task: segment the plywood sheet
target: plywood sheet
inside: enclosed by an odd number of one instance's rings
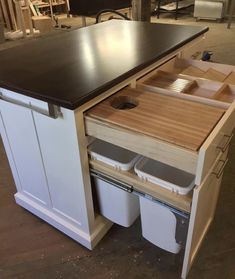
[[[148,136],[192,150],[197,151],[224,113],[223,109],[218,108],[203,104],[181,99],[178,98],[145,91],[139,91],[135,89],[126,88],[100,103],[86,113],[92,117],[100,120],[107,125],[115,125],[119,127],[126,128],[132,131],[138,132]],[[115,103],[119,100],[124,97],[137,104],[136,108],[128,109],[120,109],[114,108],[111,104]]]

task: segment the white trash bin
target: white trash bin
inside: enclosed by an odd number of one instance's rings
[[[127,227],[131,226],[140,214],[139,200],[138,196],[121,189],[103,180],[98,178],[94,178],[94,183],[96,188],[96,192],[99,206],[100,213],[105,217],[115,223],[123,226]],[[98,160],[111,166],[119,170],[129,171],[135,164],[139,157],[136,153],[130,151],[105,142],[99,140],[95,140],[88,148],[88,152],[93,159]]]
[[[144,197],[140,197],[140,205],[141,219],[142,233],[143,237],[155,245],[169,252],[177,254],[181,250],[181,245],[176,242],[176,230],[177,222],[175,214],[171,211],[169,207]],[[186,195],[194,186],[195,175],[191,174],[151,159],[143,158],[136,163],[135,167],[135,171],[138,175],[140,177],[145,180],[156,184],[179,194]]]
[[[181,245],[177,243],[175,238],[176,226],[176,218],[174,214],[167,208],[160,204],[154,202],[144,197],[140,197],[140,209],[142,232],[143,237],[155,245],[167,251],[175,254],[179,253],[180,249],[181,249]]]
[[[177,193],[181,195],[185,195],[189,193],[193,188],[195,184],[195,175],[165,164],[155,160],[149,159],[144,157],[138,161],[135,166],[135,171],[139,177],[145,180]]]

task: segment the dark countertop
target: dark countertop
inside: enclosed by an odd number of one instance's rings
[[[106,22],[58,35],[49,37],[31,42],[14,48],[5,50],[0,52],[0,87],[57,105],[71,109],[74,109],[102,93],[117,84],[197,37],[206,32],[208,28],[178,25],[160,24],[155,24],[131,21],[114,20]]]

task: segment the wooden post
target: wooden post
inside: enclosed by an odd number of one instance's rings
[[[2,11],[5,21],[7,29],[11,30],[11,25],[7,10],[7,8],[4,0],[0,0],[1,5],[2,9]]]
[[[14,0],[16,6],[16,10],[17,18],[18,25],[20,29],[23,33],[23,36],[26,37],[27,33],[26,35],[26,30],[25,23],[23,17],[20,1],[18,0]]]
[[[12,28],[15,32],[17,29],[17,25],[14,11],[13,7],[13,3],[12,0],[7,0],[8,4],[9,11],[11,19],[12,27]]]

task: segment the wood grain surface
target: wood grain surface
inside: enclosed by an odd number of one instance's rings
[[[204,73],[204,71],[192,65],[189,66],[181,72],[181,74],[194,76],[197,77],[202,77]]]
[[[203,76],[203,78],[211,80],[223,82],[225,80],[226,76],[227,75],[223,73],[216,70],[212,68],[210,68],[210,70],[209,68]]]
[[[159,70],[155,75],[151,77],[144,81],[144,84],[150,85],[177,92],[181,92],[186,90],[187,86],[188,88],[192,82],[192,81],[185,78],[181,78],[177,75],[166,72]]]
[[[224,113],[223,109],[218,108],[173,97],[145,91],[139,91],[135,89],[126,88],[95,106],[87,112],[88,116],[101,120],[108,125],[114,125],[144,134],[144,135],[159,139],[194,151],[197,151]],[[133,109],[122,110],[113,108],[111,104],[123,95],[139,104]]]
[[[231,103],[235,100],[235,87],[230,85],[226,85],[225,83],[225,86],[224,86],[222,91],[218,94],[216,98],[221,101]]]
[[[231,72],[226,78],[224,81],[226,83],[235,85],[235,72]]]

